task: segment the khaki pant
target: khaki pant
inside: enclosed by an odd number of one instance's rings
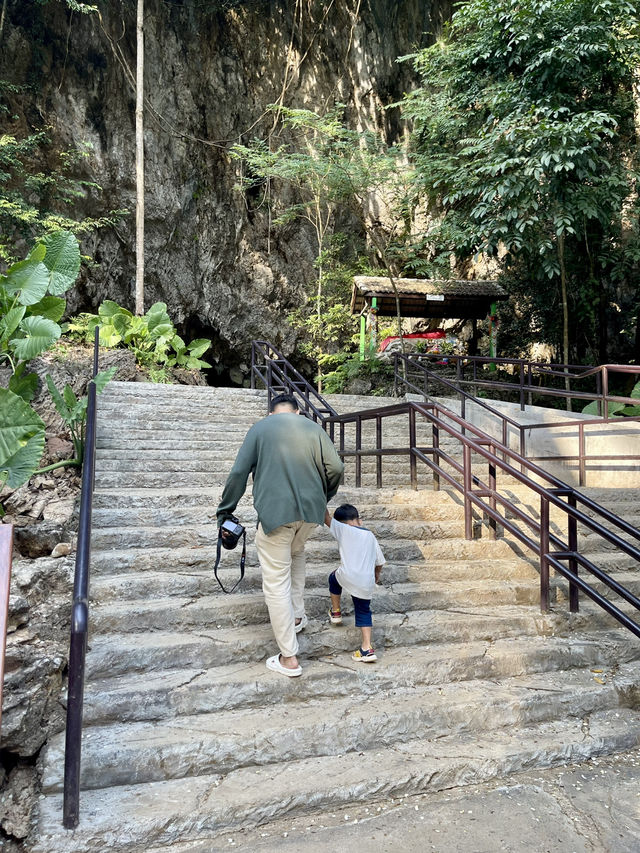
[[[266,534],[262,531],[262,525],[258,526],[255,542],[262,573],[263,591],[276,641],[284,658],[297,655],[298,643],[295,631],[295,619],[304,616],[305,555],[304,550],[305,543],[317,525],[313,523],[298,521],[283,525]]]

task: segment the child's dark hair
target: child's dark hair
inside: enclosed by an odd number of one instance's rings
[[[357,508],[355,506],[348,504],[343,504],[336,508],[334,515],[335,520],[344,523],[360,518]]]

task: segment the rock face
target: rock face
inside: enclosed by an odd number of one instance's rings
[[[214,337],[214,356],[230,368],[246,359],[247,345],[256,335],[290,348],[291,332],[284,321],[289,310],[301,302],[305,281],[314,277],[313,260],[317,253],[312,234],[298,224],[270,230],[267,208],[237,189],[240,166],[228,157],[231,144],[265,135],[273,120],[264,116],[264,107],[281,99],[286,106],[323,110],[337,102],[345,103],[348,120],[356,128],[380,127],[391,140],[399,133],[398,112],[383,108],[398,100],[411,83],[411,68],[395,60],[421,45],[450,4],[413,0],[401,4],[386,0],[215,3],[168,3],[145,0],[146,185],[146,304],[163,299],[180,329]],[[103,193],[88,192],[79,212],[89,216],[124,207],[132,212],[114,229],[105,228],[86,249],[97,261],[68,300],[72,311],[93,308],[106,297],[133,307],[135,248],[134,92],[127,80],[128,69],[135,69],[135,4],[121,1],[101,5],[101,15],[71,15],[63,3],[31,4],[9,0],[0,63],[0,77],[19,84],[36,81],[34,103],[15,105],[24,111],[17,134],[51,123],[56,142],[67,148],[85,140],[94,147],[89,170]]]

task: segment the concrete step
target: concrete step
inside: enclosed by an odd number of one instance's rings
[[[95,530],[92,537],[92,548],[96,551],[110,549],[158,547],[207,547],[219,537],[215,516],[215,509],[211,509],[210,523],[199,526],[189,526],[173,524],[157,524],[152,526],[112,527]],[[367,520],[366,525],[380,541],[381,545],[388,542],[403,546],[409,551],[413,540],[420,541],[437,539],[460,538],[462,527],[460,518],[453,520],[428,521],[418,520]],[[318,526],[307,544],[324,542],[332,544],[337,554],[337,547],[327,528]],[[255,514],[253,519],[242,518],[246,526],[247,544],[253,544],[255,537]]]
[[[438,584],[446,589],[448,584],[461,584],[466,587],[484,585],[491,587],[491,581],[522,586],[538,580],[538,569],[531,563],[513,556],[486,560],[430,560],[427,565],[423,562],[387,563],[384,568],[382,578],[384,588],[401,584]],[[171,569],[166,571],[149,569],[143,572],[127,571],[121,573],[99,574],[92,578],[91,597],[95,602],[110,603],[122,599],[151,599],[172,595],[188,598],[219,593],[219,587],[213,574],[211,562],[203,568]],[[316,561],[307,565],[306,589],[325,589],[328,576],[337,566],[337,560],[327,560],[326,562]],[[256,570],[248,571],[237,594],[241,595],[261,589],[261,575],[256,566]],[[239,562],[230,557],[219,571],[221,578],[235,578],[239,573]]]
[[[105,550],[95,550],[91,557],[92,574],[100,575],[139,571],[190,571],[194,569],[212,569],[216,555],[216,539],[215,534],[208,545],[170,548],[164,547],[148,547]],[[388,562],[415,562],[422,559],[439,561],[446,560],[450,561],[493,558],[498,559],[514,558],[510,544],[503,540],[492,541],[450,539],[419,542],[412,540],[401,540],[385,544],[384,554]],[[317,561],[336,564],[338,548],[333,541],[311,540],[306,547],[307,564]],[[247,571],[258,565],[255,549],[249,548],[246,559]],[[227,552],[224,565],[237,565],[240,558],[237,552]]]
[[[304,688],[294,690],[288,681],[274,678],[262,662],[233,663],[208,669],[182,667],[150,675],[142,681],[138,674],[90,681],[87,685],[85,694],[84,721],[88,725],[128,721],[149,721],[171,717],[299,702],[302,694],[305,700],[326,698],[332,695],[376,697],[378,691],[483,679],[498,679],[571,669],[590,669],[592,679],[608,680],[620,665],[640,658],[640,646],[621,643],[619,631],[596,635],[575,633],[568,637],[546,636],[468,642],[462,647],[455,643],[385,649],[377,666],[364,666],[353,661],[347,652],[304,662]]]
[[[211,623],[204,627],[191,629],[188,633],[161,630],[136,632],[136,625],[132,618],[129,632],[119,634],[92,636],[90,640],[90,653],[87,658],[87,679],[111,677],[132,672],[158,672],[166,669],[221,666],[235,659],[240,664],[263,661],[275,651],[275,643],[269,623],[230,628]],[[580,614],[569,614],[565,609],[543,615],[537,606],[499,606],[488,612],[485,608],[460,605],[454,610],[433,610],[394,614],[378,613],[374,620],[373,643],[377,649],[455,642],[459,643],[519,636],[564,635],[569,629],[580,630],[587,624],[595,630],[612,630],[616,623],[603,612],[593,613],[586,606]],[[318,623],[298,634],[302,659],[351,652],[357,646],[358,632],[354,630],[340,630],[325,623]]]
[[[135,508],[120,508],[120,501],[111,508],[103,506],[93,510],[93,524],[96,529],[105,530],[113,527],[188,526],[196,526],[216,522],[216,510],[221,492],[212,500],[202,500],[198,503],[183,504],[179,502],[175,508],[161,508],[167,505],[160,501],[157,508],[142,506]],[[356,494],[352,499],[356,504],[364,523],[373,529],[378,522],[386,519],[409,524],[425,522],[450,521],[455,520],[459,523],[464,519],[463,507],[446,499],[430,506],[363,503]],[[248,529],[256,524],[257,519],[256,510],[245,501],[235,514],[241,515],[243,523]],[[343,492],[338,492],[338,497],[331,502],[331,510],[341,502]]]
[[[153,845],[168,845],[186,839],[204,842],[222,830],[258,825],[276,816],[306,814],[358,800],[369,801],[449,788],[500,777],[525,768],[546,767],[633,748],[640,742],[640,726],[636,711],[620,709],[596,712],[586,720],[578,716],[522,728],[503,729],[487,734],[446,735],[436,740],[425,737],[375,749],[375,773],[370,751],[351,753],[348,761],[340,761],[340,772],[336,774],[336,758],[332,755],[261,767],[249,766],[224,775],[216,774],[84,792],[81,824],[73,834],[61,829],[61,795],[46,796],[41,803],[38,840],[31,853],[87,853],[104,849],[140,853]],[[118,831],[114,833],[114,815],[118,815]]]
[[[225,774],[241,768],[293,762],[317,756],[343,756],[402,743],[428,734],[429,739],[466,735],[540,723],[569,716],[580,718],[622,706],[633,699],[635,681],[640,675],[638,663],[626,664],[604,684],[595,683],[590,669],[549,672],[495,681],[489,694],[479,680],[383,690],[376,696],[361,696],[354,708],[353,696],[344,698],[337,690],[318,700],[303,699],[294,705],[241,709],[178,717],[166,720],[94,726],[86,731],[80,784],[84,790],[217,773]],[[62,790],[64,762],[64,733],[50,740],[42,786],[44,793]],[[327,700],[331,702],[331,719],[340,721],[340,725],[326,725]],[[635,722],[640,730],[640,712],[635,713]]]

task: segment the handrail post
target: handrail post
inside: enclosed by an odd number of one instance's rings
[[[256,351],[255,341],[252,342],[251,359],[251,367],[250,386],[252,390],[255,390],[255,349]]]
[[[602,394],[603,416],[606,421],[609,417],[609,407],[607,401],[609,393],[608,370],[606,365],[602,367]]]
[[[488,482],[490,493],[489,500],[489,504],[492,511],[496,512],[496,487],[497,483],[496,478],[496,467],[495,462],[489,460],[488,469]],[[495,518],[491,516],[489,518],[489,536],[490,540],[495,540],[497,535],[497,523]],[[491,445],[491,449],[494,454],[496,453],[495,447]]]
[[[382,488],[382,454],[379,452],[382,448],[382,419],[379,414],[376,418],[376,449],[378,452],[376,456],[376,482],[377,488]]]
[[[439,467],[440,463],[440,459],[438,451],[439,449],[439,428],[435,422],[432,424],[432,433],[433,437],[432,440],[434,452],[433,453],[433,460]],[[440,491],[440,476],[437,468],[433,473],[433,491]]]
[[[549,499],[545,496],[541,494],[540,515],[540,607],[542,612],[548,612],[549,608],[549,565],[548,561],[549,547]]]
[[[530,361],[527,364],[527,382],[529,390],[528,395],[528,404],[530,407],[533,405],[532,398],[532,365]]]
[[[417,462],[415,454],[416,442],[416,429],[415,410],[412,406],[409,411],[409,443],[410,465],[410,482],[412,490],[417,490]]]
[[[8,617],[9,594],[12,563],[13,537],[13,524],[0,524],[0,600],[2,604],[0,608],[0,723],[1,721],[3,685],[4,679],[4,666]]]
[[[272,361],[270,358],[266,365],[267,369],[267,413],[271,412],[270,411],[272,396],[272,392],[273,372]]]
[[[361,488],[362,460],[360,453],[361,449],[361,439],[362,421],[359,416],[356,421],[356,433],[355,437],[356,445],[356,488]]]
[[[398,395],[398,354],[394,352],[394,396],[397,397]]]
[[[579,486],[583,488],[586,484],[586,454],[585,439],[584,424],[580,421],[578,426],[579,432],[579,447],[578,451],[579,455]]]
[[[521,411],[525,411],[525,401],[524,378],[524,364],[521,360],[520,365],[519,375],[520,393],[520,407]]]
[[[74,594],[71,624],[66,729],[63,817],[64,828],[73,829],[79,824],[79,797],[85,660],[87,643],[88,625],[89,571],[91,540],[91,524],[95,455],[96,405],[96,386],[92,381],[88,388],[88,396],[84,460],[82,471],[82,486],[74,584]]]
[[[596,379],[596,395],[600,398],[602,391],[602,367],[595,377]],[[602,400],[598,398],[597,403],[597,413],[599,417],[602,417],[603,407]]]
[[[471,449],[469,445],[465,443],[463,447],[463,474],[464,496],[464,512],[465,534],[465,539],[469,540],[473,539],[472,507],[470,495],[472,479],[471,470]]]
[[[569,513],[567,517],[568,523],[568,547],[570,552],[575,553],[578,547],[577,528],[577,519]],[[570,588],[569,592],[570,604],[570,612],[575,613],[579,612],[579,589],[577,585],[570,581]],[[577,561],[574,557],[570,557],[568,563],[569,571],[576,576],[578,575],[578,565]],[[568,505],[575,510],[576,507],[576,499],[575,494],[568,495]]]

